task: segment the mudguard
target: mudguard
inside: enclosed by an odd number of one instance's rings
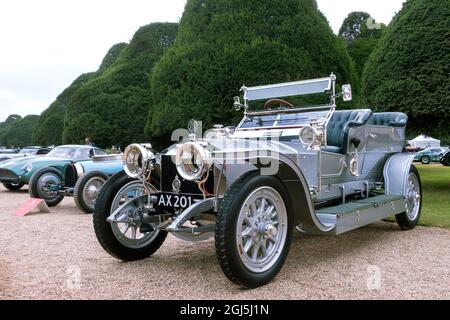
[[[400,195],[405,196],[406,192],[408,177],[410,170],[414,157],[414,155],[409,153],[400,153],[392,156],[388,159],[385,165],[383,173],[384,177],[385,185],[385,195]]]

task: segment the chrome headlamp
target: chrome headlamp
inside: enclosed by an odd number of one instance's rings
[[[307,144],[312,148],[322,145],[323,139],[324,134],[322,130],[312,126],[305,126],[300,132],[299,137],[300,140],[303,144]]]
[[[145,145],[136,144],[132,144],[126,148],[123,157],[124,169],[127,175],[132,178],[139,178],[143,177],[152,166],[151,161],[154,160],[155,156],[151,149],[151,145],[143,144]]]
[[[176,160],[176,164],[177,170],[180,176],[186,180],[191,181],[199,180],[209,169],[212,164],[211,154],[206,150],[203,146],[196,142],[191,142],[182,144],[177,147]]]

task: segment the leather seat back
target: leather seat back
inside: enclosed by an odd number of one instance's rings
[[[349,128],[361,126],[365,124],[372,114],[371,110],[365,109],[361,109],[359,110],[355,110],[335,111],[327,127],[327,144],[335,148],[329,148],[329,151],[335,150],[331,152],[337,152],[345,154],[347,150],[348,136]]]
[[[400,127],[405,127],[407,123],[408,119],[407,115],[403,113],[399,112],[386,112],[382,113],[373,113],[368,122],[369,125],[383,126]]]

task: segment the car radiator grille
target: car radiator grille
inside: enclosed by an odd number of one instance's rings
[[[75,186],[75,185],[78,179],[78,174],[76,169],[74,165],[72,164],[68,164],[70,165],[66,165],[64,169],[64,186],[70,188],[76,187]]]
[[[176,166],[171,156],[165,155],[161,157],[161,192],[173,192],[172,183],[177,175],[181,182],[181,188],[180,193],[187,194],[202,194],[196,182],[188,181],[183,180],[183,178],[179,176]],[[214,174],[212,168],[208,178],[208,179],[205,183],[205,188],[208,193],[213,194],[214,192]]]
[[[0,169],[0,181],[14,181],[19,180],[19,177],[13,172],[7,169]]]

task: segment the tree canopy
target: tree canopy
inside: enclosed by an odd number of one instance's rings
[[[353,12],[348,15],[340,29],[339,36],[344,39],[347,46],[348,52],[355,64],[356,71],[359,77],[361,77],[363,71],[367,60],[376,47],[386,27],[384,24],[378,24],[367,12]]]
[[[100,75],[115,62],[121,51],[128,45],[125,43],[120,43],[113,46],[108,52],[102,62],[98,71],[84,74],[77,78],[68,88],[64,90],[50,106],[42,113],[33,133],[33,139],[34,143],[42,145],[60,145],[62,140],[66,107],[69,103],[70,98],[84,85],[89,81]]]
[[[150,105],[150,87],[149,76],[155,63],[160,57],[174,42],[177,30],[177,23],[153,23],[138,30],[129,44],[121,50],[117,50],[118,54],[117,59],[112,59],[107,55],[100,69],[101,73],[90,79],[71,96],[66,105],[66,111],[63,135],[63,143],[78,143],[83,140],[85,136],[90,136],[97,145],[105,147],[113,145],[125,145],[138,141],[145,141],[144,128],[146,119]]]
[[[11,126],[14,123],[21,120],[22,118],[21,116],[16,114],[11,114],[13,115],[9,115],[7,119],[3,122],[0,122],[0,146],[2,146],[6,145],[5,136],[8,130]]]
[[[450,1],[432,0],[407,0],[400,12],[396,15],[380,40],[377,48],[368,60],[363,76],[362,88],[365,101],[376,110],[383,111],[399,111],[406,112],[410,117],[409,126],[415,133],[420,132],[444,138],[450,136],[450,83],[449,79],[450,69]]]
[[[7,146],[22,147],[32,144],[32,136],[33,130],[37,123],[40,115],[29,115],[22,118],[15,118],[14,121],[8,123],[8,125],[1,138],[3,144]]]
[[[203,120],[205,129],[216,123],[235,124],[242,115],[232,110],[233,96],[237,95],[240,87],[244,84],[249,86],[327,76],[334,71],[341,82],[358,83],[353,73],[353,67],[342,40],[334,35],[326,19],[318,9],[316,0],[282,0],[252,1],[230,0],[188,0],[181,21],[175,44],[162,58],[157,64],[151,78],[152,100],[146,132],[150,137],[166,140],[174,128],[185,127],[190,117]]]

